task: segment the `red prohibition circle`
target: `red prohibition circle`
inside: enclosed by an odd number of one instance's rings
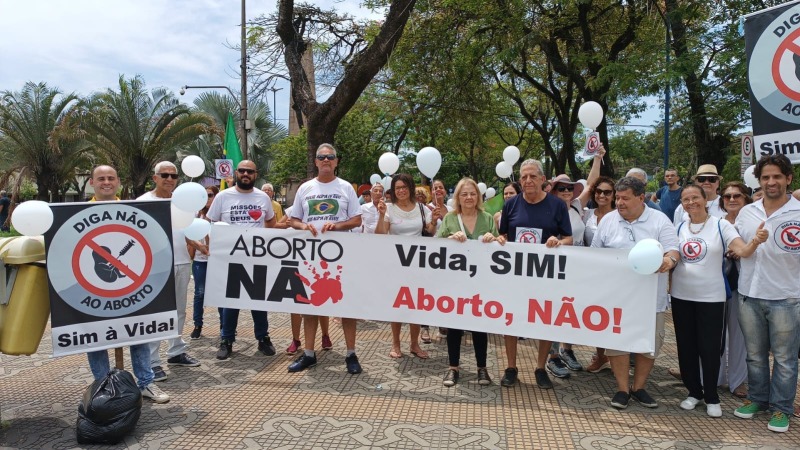
[[[752,137],[747,136],[749,137],[745,137],[743,147],[743,152],[745,156],[750,156],[752,152],[753,142],[753,141]]]
[[[793,31],[786,39],[784,39],[776,50],[773,59],[771,69],[773,80],[777,88],[787,97],[796,101],[800,101],[800,92],[794,90],[785,83],[781,77],[780,70],[780,62],[785,52],[789,52],[800,55],[800,45],[794,42],[800,35],[800,29]]]
[[[531,232],[524,232],[520,235],[519,240],[519,242],[528,243],[537,243],[536,234]]]
[[[800,234],[800,227],[796,226],[790,226],[782,230],[781,233],[780,238],[783,244],[791,248],[796,248],[800,247],[800,237],[797,235]],[[786,242],[791,241],[793,242]]]
[[[599,140],[597,136],[593,135],[588,138],[587,148],[590,153],[595,153],[596,151],[599,147]]]
[[[230,175],[232,170],[231,165],[226,162],[222,162],[224,163],[220,163],[219,168],[220,173],[226,176]]]
[[[127,226],[115,224],[98,227],[85,235],[77,242],[72,259],[72,269],[79,284],[88,292],[99,297],[109,298],[125,296],[138,289],[146,280],[152,267],[152,252],[145,238],[137,231]],[[117,231],[126,234],[137,240],[142,246],[145,256],[144,273],[137,274],[110,255],[102,255],[112,264],[130,278],[133,282],[130,286],[114,290],[103,289],[93,285],[86,279],[81,270],[80,263],[80,256],[84,248],[88,247],[95,251],[99,250],[103,252],[93,240],[98,235]]]
[[[691,241],[685,243],[682,248],[682,253],[688,258],[695,258],[699,257],[702,253],[702,244],[696,241]],[[697,252],[694,254],[688,252],[688,249],[693,249],[691,248],[697,247]]]

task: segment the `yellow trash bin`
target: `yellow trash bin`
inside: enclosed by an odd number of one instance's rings
[[[12,355],[29,355],[36,352],[45,330],[50,312],[49,296],[45,258],[45,249],[42,237],[14,237],[0,239],[0,352]]]

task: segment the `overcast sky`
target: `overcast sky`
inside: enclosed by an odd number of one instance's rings
[[[0,90],[20,90],[26,81],[43,81],[66,92],[75,92],[82,95],[117,87],[120,73],[128,77],[141,74],[149,88],[166,87],[177,94],[182,85],[226,85],[236,92],[240,90],[238,78],[239,52],[225,45],[240,41],[240,1],[232,0],[0,0]],[[359,0],[323,0],[314,3],[361,17],[380,17],[361,6]],[[276,114],[278,122],[286,125],[288,121],[288,83],[278,83]],[[277,0],[250,0],[247,4],[247,20],[275,11]],[[658,112],[650,111],[645,117],[631,121],[637,124],[651,124],[658,119]],[[182,100],[189,104],[202,91],[189,89]],[[273,107],[273,98],[267,98],[269,105]]]

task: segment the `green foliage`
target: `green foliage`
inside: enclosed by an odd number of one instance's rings
[[[271,149],[273,157],[273,164],[268,181],[276,186],[284,184],[292,180],[297,181],[306,180],[307,136],[304,128],[299,134],[287,137],[274,144]]]
[[[18,194],[18,199],[21,203],[21,201],[32,200],[37,199],[37,187],[31,180],[26,180],[21,183],[20,188]]]

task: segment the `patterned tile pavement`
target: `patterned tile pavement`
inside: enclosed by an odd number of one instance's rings
[[[501,336],[490,338],[488,367],[494,382],[489,387],[476,384],[475,361],[468,335],[462,353],[462,378],[455,388],[442,387],[441,380],[447,366],[446,343],[437,336],[425,347],[432,356],[427,361],[407,356],[397,361],[388,357],[392,333],[386,323],[359,322],[357,351],[365,372],[353,377],[344,368],[344,343],[340,327],[331,321],[334,350],[318,353],[318,366],[300,374],[286,373],[292,358],[282,353],[291,340],[288,314],[270,314],[271,337],[280,353],[272,358],[258,354],[249,314],[242,314],[234,356],[228,361],[215,360],[218,324],[215,308],[206,308],[204,337],[190,342],[190,353],[203,363],[197,368],[169,367],[169,379],[159,384],[173,399],[164,405],[145,402],[136,431],[115,448],[144,449],[330,449],[391,449],[449,448],[480,449],[785,449],[800,448],[800,424],[793,422],[789,433],[777,434],[766,430],[767,415],[744,421],[731,414],[739,402],[725,390],[721,390],[723,418],[708,418],[702,405],[689,413],[677,406],[686,395],[682,385],[668,375],[667,368],[677,366],[671,322],[663,355],[658,358],[647,389],[661,404],[657,409],[645,409],[634,402],[626,411],[617,411],[608,404],[615,385],[611,372],[574,372],[569,380],[555,380],[555,390],[537,389],[533,377],[536,344],[532,339],[519,342],[520,384],[509,389],[498,386],[506,362]],[[85,355],[52,358],[48,329],[37,354],[29,357],[0,355],[0,410],[3,422],[0,432],[0,448],[76,448],[75,427],[79,398],[92,380]],[[594,349],[575,346],[577,357],[587,365]],[[407,351],[407,333],[402,347]],[[126,350],[126,368],[131,368]]]

